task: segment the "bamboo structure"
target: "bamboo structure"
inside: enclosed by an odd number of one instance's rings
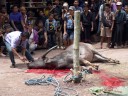
[[[73,72],[74,76],[78,77],[78,73],[80,70],[79,57],[79,48],[80,34],[80,11],[75,11],[74,14],[74,37],[73,50],[73,68],[74,66],[73,70],[74,68]]]

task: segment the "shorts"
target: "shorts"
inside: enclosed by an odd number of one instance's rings
[[[67,30],[67,34],[63,36],[63,40],[68,40],[66,39],[73,40],[74,38],[74,31],[70,30]]]
[[[105,37],[112,37],[112,33],[109,27],[103,27],[102,25],[101,30],[100,36]]]

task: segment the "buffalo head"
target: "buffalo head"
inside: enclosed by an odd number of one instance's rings
[[[50,64],[52,63],[48,63],[49,59],[50,60],[48,57],[46,57],[47,54],[57,47],[58,46],[55,46],[51,48],[47,51],[39,58],[33,62],[28,63],[27,65],[29,69],[34,68],[47,68],[51,66],[55,66]]]

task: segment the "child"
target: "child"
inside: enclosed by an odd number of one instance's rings
[[[112,35],[112,31],[113,29],[115,17],[114,18],[114,14],[115,13],[111,12],[111,5],[110,4],[106,4],[105,6],[105,10],[102,15],[102,18],[101,22],[102,20],[101,29],[101,35],[100,33],[101,39],[101,50],[103,47],[103,43],[106,36],[107,39],[107,47],[110,48],[110,43]]]
[[[56,20],[54,19],[54,15],[52,14],[50,14],[48,19],[46,21],[45,25],[46,31],[48,35],[48,47],[50,48],[56,45],[55,37],[56,27],[57,23],[56,25]]]
[[[42,48],[42,47],[46,47],[47,43],[47,33],[45,27],[44,28],[43,23],[41,19],[40,21],[36,22],[36,30],[38,33],[38,37],[39,35],[38,40],[38,46]]]
[[[3,31],[4,30],[0,29],[0,56],[4,57],[7,56],[3,54],[3,53],[5,46],[3,39]]]
[[[74,6],[70,6],[69,9],[69,13],[68,13],[66,17],[65,15],[64,24],[64,29],[63,40],[64,46],[65,48],[72,44],[74,39]]]
[[[62,36],[62,31],[61,30],[62,26],[61,23],[62,25],[61,18],[60,20],[57,14],[55,17],[57,24],[57,29],[56,36],[56,40],[58,47],[58,48],[63,49],[64,49],[63,45]]]

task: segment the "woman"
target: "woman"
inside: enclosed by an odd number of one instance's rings
[[[28,23],[27,27],[28,29],[29,37],[28,38],[29,50],[32,54],[33,53],[37,47],[38,41],[38,36],[37,31],[33,29],[33,25],[29,23]]]

